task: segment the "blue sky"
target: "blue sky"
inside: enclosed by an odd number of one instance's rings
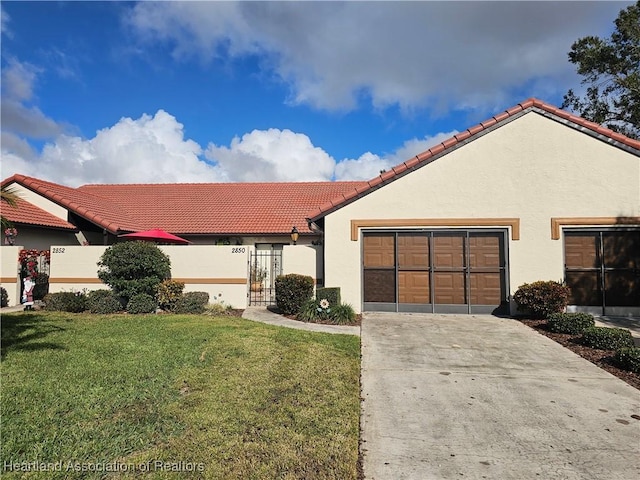
[[[73,186],[89,183],[341,180],[368,179],[464,129],[532,96],[559,106],[569,87],[580,91],[580,78],[566,57],[573,41],[587,35],[609,36],[618,13],[632,2],[88,2],[2,2],[2,178],[20,173]]]

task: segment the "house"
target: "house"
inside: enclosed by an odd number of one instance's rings
[[[15,224],[19,232],[18,242],[26,248],[46,249],[53,245],[111,245],[123,234],[159,228],[186,239],[196,245],[253,245],[260,249],[277,249],[291,242],[290,233],[295,226],[298,231],[300,244],[321,243],[320,232],[310,230],[306,218],[309,211],[345,192],[365,184],[365,182],[225,183],[95,185],[85,185],[73,188],[23,175],[16,174],[1,183],[16,192],[20,198],[17,207],[3,206],[3,215]]]
[[[640,143],[532,98],[435,146],[317,209],[309,217],[309,221],[324,232],[325,284],[341,286],[342,299],[366,311],[515,313],[512,295],[521,284],[541,280],[565,281],[572,289],[571,308],[609,314],[640,314]]]
[[[19,226],[19,242],[29,248],[47,248],[51,245],[109,245],[121,234],[158,227],[185,238],[198,245],[239,244],[275,251],[292,242],[289,234],[294,226],[300,233],[299,243],[322,245],[324,285],[341,287],[341,297],[358,311],[493,313],[515,313],[512,295],[521,284],[541,280],[565,281],[573,290],[572,309],[612,314],[640,314],[640,143],[536,99],[530,99],[464,131],[367,182],[311,182],[287,183],[119,185],[86,185],[74,189],[18,174],[2,182],[17,189],[22,198],[17,208],[2,211]]]

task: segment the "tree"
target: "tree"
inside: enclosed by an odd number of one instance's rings
[[[154,244],[142,241],[130,241],[113,245],[106,249],[98,263],[98,276],[102,282],[110,286],[117,295],[123,298],[126,304],[134,295],[143,294],[155,296],[158,284],[170,277],[171,266],[169,257]]]
[[[6,205],[12,207],[17,207],[17,202],[19,197],[15,191],[9,187],[5,186],[2,186],[1,191],[1,200],[3,208]],[[12,224],[4,215],[0,215],[1,225],[2,230],[12,226]]]
[[[562,108],[570,108],[581,116],[632,138],[640,139],[640,1],[620,12],[615,22],[616,28],[609,39],[604,39],[594,36],[588,36],[575,41],[568,55],[570,62],[577,66],[577,71],[583,78],[580,85],[589,84],[584,97],[579,97],[572,89],[565,95]]]

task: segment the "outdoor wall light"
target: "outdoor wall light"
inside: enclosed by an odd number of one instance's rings
[[[299,237],[299,233],[296,227],[294,226],[291,231],[291,233],[290,235],[294,245],[296,245],[297,241]]]

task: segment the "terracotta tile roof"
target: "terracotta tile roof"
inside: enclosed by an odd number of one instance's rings
[[[144,230],[157,227],[177,235],[194,234],[288,234],[295,224],[301,234],[311,233],[307,226],[306,215],[310,210],[331,199],[352,191],[356,188],[366,184],[363,182],[290,182],[282,183],[146,184],[85,185],[78,188],[79,192],[101,198],[104,203],[113,206],[115,210],[124,213],[136,226],[130,230]]]
[[[2,186],[15,182],[37,193],[42,196],[111,232],[116,232],[128,228],[136,228],[136,224],[123,213],[109,205],[103,199],[86,192],[54,183],[19,174],[16,174],[2,182]]]
[[[2,207],[2,215],[12,222],[18,225],[22,224],[27,225],[35,225],[58,229],[71,230],[76,230],[76,227],[70,223],[43,210],[36,206],[18,197],[15,208],[3,202]]]
[[[531,98],[523,102],[440,143],[370,180],[362,186],[358,186],[351,192],[347,192],[333,198],[308,212],[308,220],[316,221],[350,203],[414,170],[430,163],[443,155],[463,142],[471,141],[475,137],[488,130],[498,128],[515,117],[520,116],[531,111],[535,111],[569,126],[591,134],[611,144],[633,149],[640,155],[640,142],[615,132],[600,125],[577,116],[535,98]]]
[[[338,196],[351,192],[356,188],[366,186],[366,182],[300,182],[278,183],[241,183],[85,185],[78,188],[72,188],[17,174],[1,182],[5,185],[15,182],[41,195],[114,234],[160,228],[176,235],[195,234],[238,235],[243,234],[288,234],[295,224],[301,234],[310,234],[305,215],[312,209]]]

